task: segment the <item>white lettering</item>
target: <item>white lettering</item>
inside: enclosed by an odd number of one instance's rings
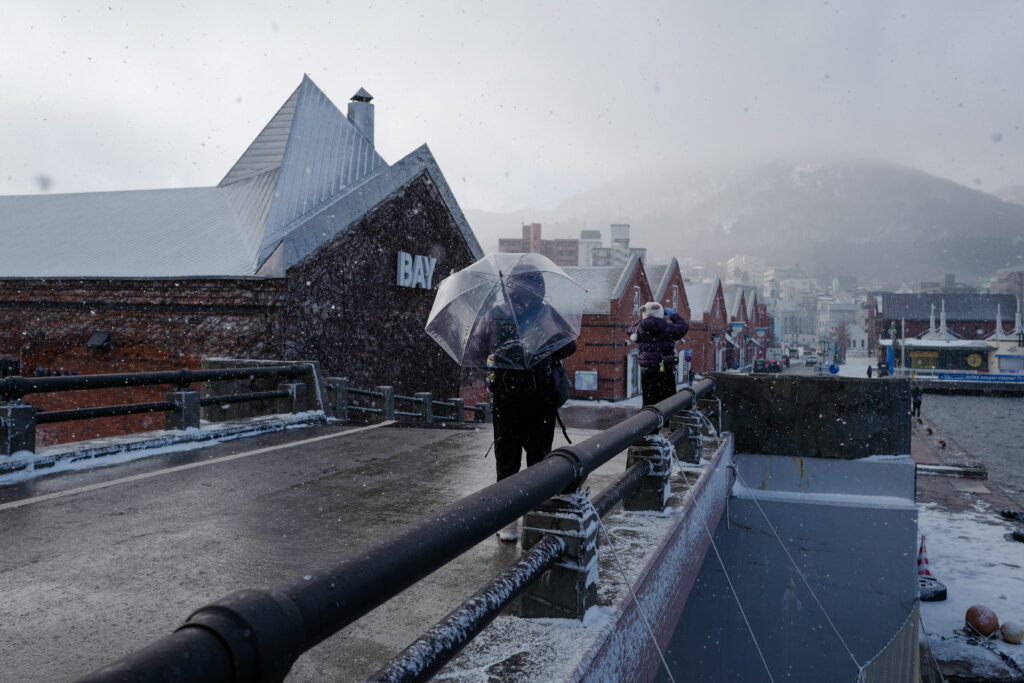
[[[413,286],[412,267],[413,260],[411,255],[405,252],[400,251],[397,255],[397,285],[407,287]]]
[[[396,285],[406,287],[418,287],[426,289],[432,289],[432,280],[436,265],[437,259],[432,257],[417,255],[413,256],[405,252],[397,252],[397,262]]]
[[[425,287],[428,289],[432,289],[432,279],[437,261],[437,259],[433,257],[425,257],[426,267]]]
[[[414,261],[414,267],[411,286],[416,287],[426,288],[424,262],[424,256],[416,255]]]

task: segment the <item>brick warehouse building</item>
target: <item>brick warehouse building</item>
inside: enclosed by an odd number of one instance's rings
[[[0,242],[19,258],[5,261],[0,272],[0,360],[25,374],[75,372],[82,374],[199,367],[203,357],[262,358],[318,361],[327,375],[347,376],[357,388],[392,383],[401,394],[428,390],[440,397],[457,396],[462,372],[423,331],[437,281],[483,256],[481,249],[431,153],[425,144],[391,166],[378,155],[373,144],[373,108],[368,93],[360,89],[345,115],[306,77],[216,187],[61,195],[0,197]],[[132,416],[40,427],[39,444],[93,437],[161,426],[162,418]],[[87,405],[155,400],[165,387],[88,392]],[[71,407],[79,398],[73,393],[32,396],[32,403],[43,410]]]

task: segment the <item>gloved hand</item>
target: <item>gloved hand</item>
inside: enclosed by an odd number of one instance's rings
[[[666,315],[669,316],[675,315],[675,310],[671,308],[666,308],[665,311]]]

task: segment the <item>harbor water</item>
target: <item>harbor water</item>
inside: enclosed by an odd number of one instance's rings
[[[936,425],[937,429],[983,463],[989,472],[989,485],[998,486],[1019,505],[1024,506],[1024,397],[971,396],[936,394],[925,394],[922,403],[922,416]]]

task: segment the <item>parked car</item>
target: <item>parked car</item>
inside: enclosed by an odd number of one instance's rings
[[[768,372],[782,372],[782,365],[781,361],[777,360],[768,361]]]
[[[812,354],[805,355],[805,365],[811,366],[817,364],[817,359],[816,355]]]
[[[764,359],[758,359],[754,361],[753,368],[753,373],[763,373],[768,372],[767,363]]]

